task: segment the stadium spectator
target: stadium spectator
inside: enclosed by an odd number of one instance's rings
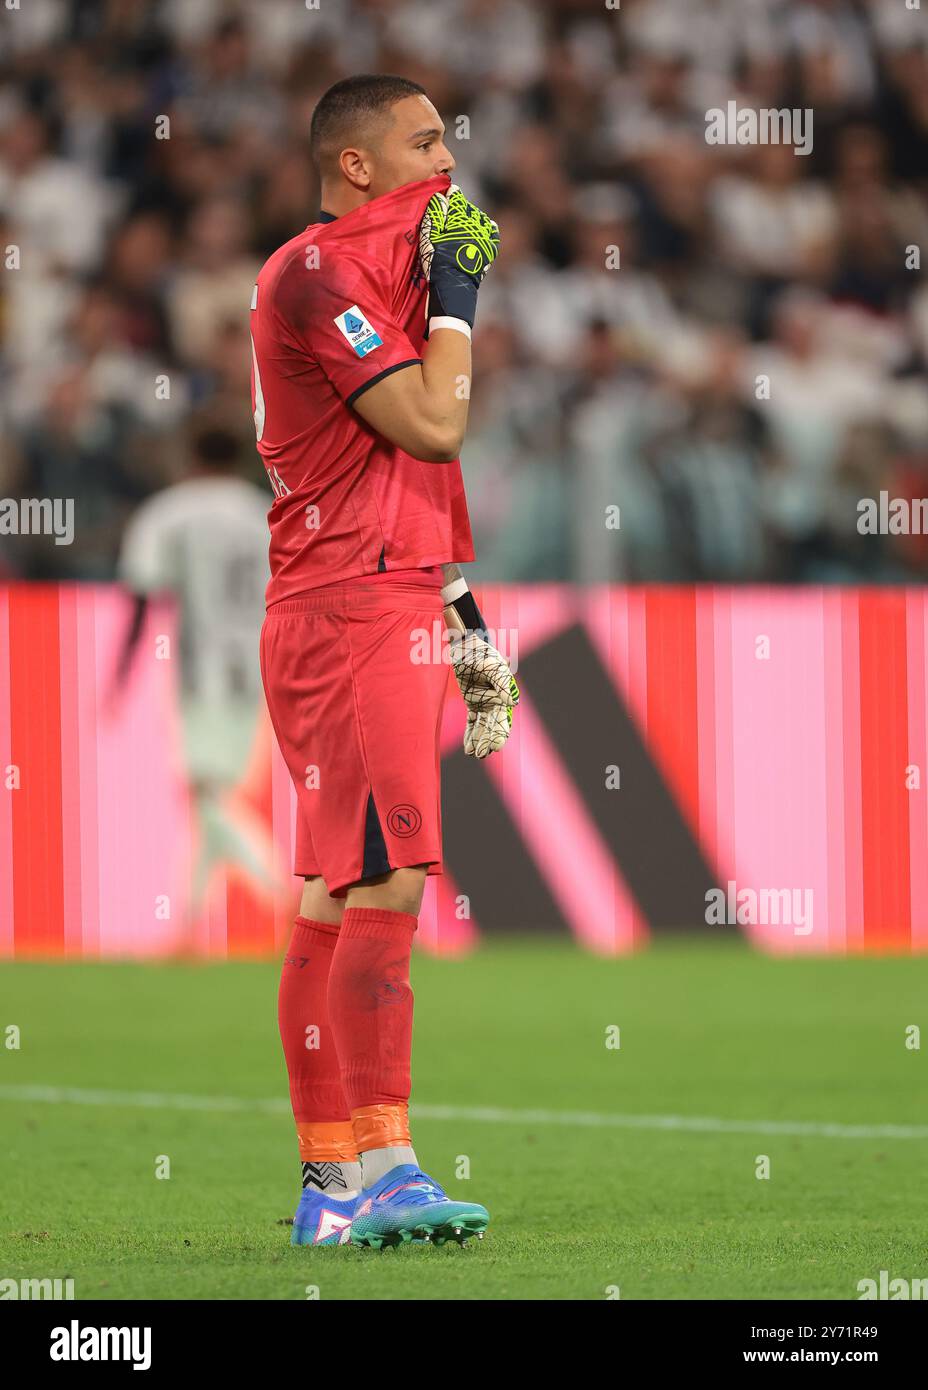
[[[578,0],[349,0],[314,10],[278,0],[252,6],[218,0],[158,0],[146,6],[37,1],[0,19],[0,401],[7,487],[85,493],[74,546],[48,549],[3,538],[8,568],[32,576],[109,577],[129,506],[178,478],[186,416],[200,407],[221,416],[248,460],[243,471],[264,486],[248,412],[248,303],[257,266],[318,214],[318,193],[307,150],[308,119],[319,93],[348,71],[398,70],[425,83],[446,117],[461,182],[500,217],[504,251],[486,294],[466,456],[482,579],[920,577],[922,547],[873,544],[846,531],[849,488],[875,481],[861,465],[863,441],[879,441],[877,473],[917,487],[924,448],[916,402],[928,389],[928,298],[919,273],[928,242],[928,32],[922,12],[873,0],[630,0],[614,11]],[[711,145],[705,140],[707,112],[733,101],[740,107],[813,111],[812,153],[798,157],[789,144]],[[621,507],[621,530],[604,527],[603,506]]]

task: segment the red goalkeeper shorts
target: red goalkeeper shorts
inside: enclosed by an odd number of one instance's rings
[[[294,872],[305,877],[321,875],[330,894],[342,897],[349,887],[395,868],[426,864],[430,873],[441,873],[440,772],[440,727],[449,674],[442,641],[441,570],[425,570],[396,575],[367,576],[274,604],[268,609],[261,633],[261,669],[270,717],[298,795],[298,810]]]

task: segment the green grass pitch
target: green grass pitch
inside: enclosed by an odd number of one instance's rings
[[[662,943],[634,957],[604,961],[560,941],[496,941],[460,962],[415,956],[416,1027],[413,1066],[414,1138],[421,1164],[454,1194],[485,1202],[493,1220],[483,1244],[377,1252],[348,1248],[292,1249],[287,1224],[298,1198],[298,1167],[276,1025],[277,967],[272,963],[143,966],[120,964],[9,964],[0,969],[0,1041],[10,1023],[22,1030],[19,1051],[0,1046],[0,1278],[74,1278],[76,1298],[273,1298],[477,1300],[655,1299],[856,1298],[860,1278],[928,1276],[922,1222],[927,1145],[925,1053],[905,1046],[906,1027],[927,1022],[928,959],[767,959],[732,938]],[[631,1116],[707,1117],[747,1126],[691,1128],[614,1119]],[[178,1108],[177,1095],[240,1101],[217,1109]],[[74,1098],[30,1099],[29,1087],[76,1088]],[[772,1122],[805,1122],[811,1131],[762,1132]],[[864,1127],[860,1136],[818,1132],[828,1124]],[[921,1131],[896,1136],[869,1132],[887,1124]],[[755,1176],[758,1155],[770,1156],[770,1179]],[[585,1112],[587,1124],[558,1122],[564,1112]],[[607,1029],[620,1027],[620,1048],[606,1048]],[[170,1178],[155,1177],[160,1155],[170,1158]],[[469,1159],[470,1179],[456,1178],[460,1155]]]

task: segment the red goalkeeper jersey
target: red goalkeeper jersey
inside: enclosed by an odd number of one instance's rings
[[[421,361],[426,325],[427,287],[419,265],[418,228],[429,197],[451,184],[446,175],[401,187],[337,219],[315,223],[272,255],[260,272],[252,300],[251,327],[253,346],[252,392],[258,447],[276,496],[268,516],[271,530],[268,604],[357,576],[473,560],[474,552],[459,461],[436,464],[415,459],[372,430],[351,407],[361,394],[386,375]]]

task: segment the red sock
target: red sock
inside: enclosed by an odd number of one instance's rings
[[[328,994],[329,1017],[341,1066],[341,1083],[350,1112],[369,1107],[398,1107],[404,1115],[411,1088],[410,1069],[414,996],[409,981],[409,963],[417,918],[411,914],[371,908],[347,908],[344,913],[330,972]]]
[[[354,1162],[357,1158],[348,1106],[342,1088],[338,1056],[328,1013],[327,992],[331,966],[340,928],[298,916],[283,963],[278,1000],[279,1028],[288,1071],[291,1101],[297,1128],[301,1159],[305,1162]]]

